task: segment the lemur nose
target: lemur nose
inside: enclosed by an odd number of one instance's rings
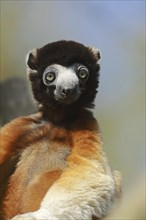
[[[73,89],[63,89],[61,93],[63,97],[64,96],[65,97],[66,96],[70,96],[74,95],[75,91],[76,93],[76,88],[71,88]]]

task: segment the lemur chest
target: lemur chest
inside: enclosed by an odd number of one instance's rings
[[[48,190],[51,186],[60,176],[64,169],[67,165],[67,158],[70,154],[72,149],[72,138],[70,133],[67,129],[60,127],[55,126],[48,123],[41,123],[39,124],[33,124],[30,128],[30,130],[23,134],[20,145],[20,153],[19,161],[13,174],[9,179],[9,183],[5,197],[6,202],[4,206],[7,214],[10,218],[20,213],[25,213],[33,211],[38,209],[43,198]],[[13,209],[10,208],[13,207]]]
[[[37,176],[43,173],[47,172],[51,172],[57,170],[62,170],[67,166],[66,161],[67,156],[70,154],[71,150],[71,139],[70,135],[68,131],[62,128],[52,126],[48,125],[42,125],[44,126],[39,126],[35,128],[35,130],[31,133],[27,134],[26,139],[27,144],[26,148],[23,149],[21,153],[20,161],[18,162],[16,172],[18,169],[18,173],[23,170],[23,172],[25,176],[25,178],[24,178],[27,183]],[[35,137],[34,135],[35,132]]]

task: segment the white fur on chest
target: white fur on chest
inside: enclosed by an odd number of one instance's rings
[[[25,148],[21,156],[19,163],[19,169],[24,169],[27,174],[27,183],[37,175],[41,174],[45,172],[53,171],[58,170],[63,170],[66,166],[66,158],[70,153],[70,149],[66,146],[55,146],[54,148],[53,144],[49,146],[49,143],[48,143],[41,141],[42,142],[36,144],[36,146],[34,145],[30,146],[27,148]]]

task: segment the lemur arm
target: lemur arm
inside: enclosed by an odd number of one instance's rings
[[[13,120],[9,123],[2,127],[0,131],[0,183],[1,187],[0,194],[2,194],[5,187],[6,187],[6,183],[10,175],[11,175],[15,168],[16,163],[18,162],[19,156],[19,150],[20,150],[25,146],[26,148],[27,144],[25,145],[24,141],[25,136],[29,131],[33,130],[32,128],[34,127],[36,122],[38,119],[38,114],[34,114],[27,117],[21,117]]]
[[[7,124],[1,129],[0,134],[0,146],[1,144],[0,151],[0,164],[3,164],[7,159],[11,157],[14,152],[16,151],[19,146],[18,144],[19,142],[19,138],[27,131],[27,127],[30,123],[28,119],[24,118],[18,118],[20,119],[16,119],[11,122]]]
[[[38,113],[27,117],[20,117],[11,121],[11,122],[2,127],[0,131],[0,165],[4,163],[7,159],[11,158],[16,151],[17,149],[21,149],[23,146],[21,146],[21,141],[29,131],[31,131],[37,121],[39,117]],[[24,143],[22,144],[24,145]]]
[[[81,130],[74,128],[72,132],[73,147],[71,155],[68,158],[68,167],[64,171],[61,176],[61,178],[56,181],[48,191],[44,198],[38,211],[18,216],[12,219],[15,220],[29,218],[29,219],[54,220],[91,220],[93,215],[100,218],[106,215],[110,208],[111,208],[113,199],[115,194],[115,187],[114,180],[111,173],[109,166],[106,160],[102,149],[100,137],[95,130],[86,130]],[[95,127],[95,126],[92,122],[92,126]]]

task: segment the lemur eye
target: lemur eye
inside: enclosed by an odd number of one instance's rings
[[[56,77],[54,72],[52,71],[45,73],[44,82],[45,84],[49,84],[53,82],[54,81]]]
[[[83,66],[79,67],[77,73],[80,80],[87,80],[89,75],[89,72],[87,68],[85,67],[81,67]]]

